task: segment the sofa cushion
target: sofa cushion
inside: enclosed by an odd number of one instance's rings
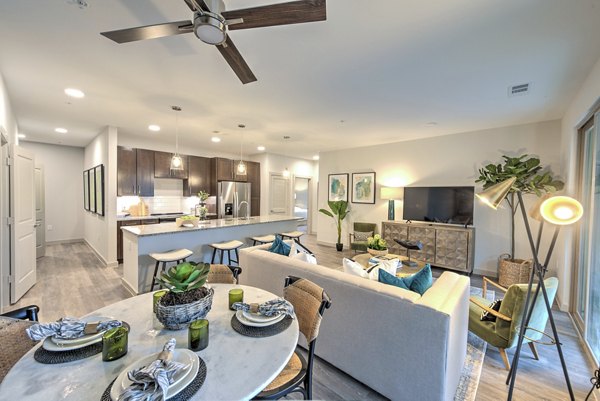
[[[316,265],[317,265],[317,260],[313,255],[303,252],[298,252],[294,255],[293,256],[290,252],[290,258],[295,259],[309,263]]]
[[[372,231],[365,232],[355,231],[354,234],[354,238],[356,242],[362,242],[360,241],[366,242],[368,238],[373,236],[374,232]]]
[[[426,264],[425,267],[418,272],[412,275],[402,278],[404,279],[404,283],[408,286],[410,290],[418,293],[422,295],[432,286],[433,282],[432,273],[430,264]]]
[[[347,258],[343,258],[343,266],[344,272],[352,275],[364,278],[369,278],[369,274],[365,271],[363,266],[357,262]]]
[[[408,290],[410,290],[409,286],[406,285],[404,279],[390,274],[383,269],[379,269],[378,274],[378,281],[385,284],[394,285],[394,286]]]
[[[270,248],[266,249],[270,252],[282,255],[287,256],[290,254],[291,247],[283,241],[278,237],[276,237],[275,241],[271,244]]]

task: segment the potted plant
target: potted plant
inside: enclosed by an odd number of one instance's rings
[[[210,264],[206,263],[185,262],[173,267],[159,277],[158,280],[164,288],[168,289],[167,293],[161,297],[156,306],[156,315],[158,319],[167,329],[178,330],[187,327],[191,321],[204,318],[211,308],[214,290],[204,286],[210,269]]]
[[[334,219],[336,223],[338,236],[336,246],[337,251],[341,252],[343,249],[343,245],[341,242],[342,222],[349,212],[348,207],[348,201],[337,200],[339,201],[328,201],[328,204],[331,211],[324,209],[319,209],[319,213],[320,212]]]
[[[367,237],[367,252],[373,256],[377,257],[378,256],[382,256],[388,254],[387,242],[382,238],[380,234],[376,234],[372,237]]]
[[[541,172],[545,169],[541,165],[539,158],[529,156],[525,154],[517,157],[502,156],[504,163],[489,164],[479,170],[479,176],[475,183],[483,183],[484,189],[512,177],[516,177],[516,181],[512,186],[506,199],[510,209],[511,228],[510,237],[510,254],[502,255],[499,259],[499,284],[508,286],[517,282],[523,282],[527,280],[530,262],[515,258],[515,215],[519,207],[519,200],[515,194],[519,191],[523,194],[534,194],[540,197],[546,193],[552,193],[563,188],[565,184],[554,177],[550,171]],[[510,278],[516,269],[522,269],[523,265],[527,267],[527,271],[521,273],[521,278]]]
[[[195,213],[200,219],[201,220],[205,220],[207,212],[206,201],[210,195],[209,194],[209,193],[204,191],[200,191],[197,195],[199,199],[199,203],[196,207],[196,213]]]

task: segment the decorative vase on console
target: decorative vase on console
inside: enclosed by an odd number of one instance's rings
[[[381,238],[380,234],[375,234],[374,236],[367,239],[367,252],[375,257],[386,255],[388,252],[387,244],[385,240]]]

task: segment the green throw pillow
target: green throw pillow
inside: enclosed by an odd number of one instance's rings
[[[418,293],[422,296],[432,285],[432,273],[430,264],[426,264],[426,266],[420,271],[410,276],[400,278],[388,273],[382,269],[379,269],[378,281],[383,283],[392,285]]]
[[[282,241],[280,237],[277,236],[275,240],[273,242],[270,248],[266,249],[270,252],[275,253],[286,256],[289,256],[291,248],[291,246]]]

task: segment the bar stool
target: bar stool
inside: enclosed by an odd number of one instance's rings
[[[285,238],[289,238],[298,242],[300,242],[300,237],[305,233],[301,231],[292,231],[290,232],[283,232],[279,234],[282,238],[283,241]]]
[[[155,282],[157,285],[157,277],[159,265],[162,261],[162,270],[165,271],[166,269],[166,264],[171,262],[175,262],[178,264],[182,262],[185,262],[187,258],[193,254],[193,252],[187,249],[179,249],[161,253],[152,253],[148,255],[157,261],[156,262],[151,288],[151,292],[154,288]]]
[[[215,263],[215,258],[217,255],[217,251],[220,251],[220,264],[223,264],[223,260],[225,251],[227,251],[229,262],[227,263],[232,264],[230,263],[234,262],[239,265],[239,258],[238,249],[244,244],[240,241],[236,240],[226,242],[209,244],[209,246],[213,248],[213,253],[211,261],[211,265]],[[235,253],[236,259],[232,259],[231,254],[232,249]]]
[[[250,237],[251,240],[253,240],[253,246],[257,245],[257,242],[260,246],[261,245],[275,241],[275,235],[269,234],[271,235],[258,236]]]

